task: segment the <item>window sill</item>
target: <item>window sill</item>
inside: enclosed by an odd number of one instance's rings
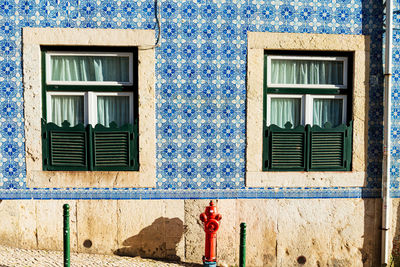
[[[24,102],[26,150],[26,171],[27,187],[46,188],[57,188],[74,187],[78,188],[93,187],[105,187],[109,188],[126,187],[156,187],[156,150],[155,127],[155,49],[149,49],[154,43],[155,30],[83,29],[53,28],[23,28],[23,54],[24,62],[30,62],[23,65],[24,85]],[[139,171],[97,171],[93,172],[85,171],[43,171],[42,160],[41,120],[42,116],[41,59],[41,45],[52,46],[81,46],[85,45],[115,47],[138,47],[138,78],[139,132]]]
[[[366,109],[369,92],[368,84],[369,70],[369,58],[370,40],[369,36],[361,35],[314,34],[296,33],[282,33],[248,32],[247,79],[246,161],[246,187],[355,187],[366,186],[367,175],[365,171],[367,163],[368,113]],[[322,172],[262,172],[263,116],[263,93],[264,71],[264,58],[265,50],[306,51],[326,51],[349,52],[353,53],[354,66],[353,75],[353,99],[351,104],[353,109],[352,118],[353,122],[352,165],[352,171]]]
[[[246,172],[246,186],[249,187],[361,187],[365,186],[366,180],[366,173],[364,172],[333,171],[321,172],[277,172],[272,171],[268,172]]]
[[[155,177],[155,173],[147,172],[148,173],[129,171],[31,171],[30,175],[27,178],[27,187],[44,188],[64,188],[73,187],[80,188],[84,187],[113,188],[136,187],[155,187],[155,179],[151,179],[151,177]]]

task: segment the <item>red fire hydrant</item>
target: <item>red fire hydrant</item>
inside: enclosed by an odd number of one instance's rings
[[[204,223],[204,230],[206,234],[205,247],[205,256],[203,256],[203,260],[204,266],[216,266],[216,234],[219,228],[219,222],[223,217],[217,213],[217,208],[212,200],[205,210],[200,216],[200,220]]]

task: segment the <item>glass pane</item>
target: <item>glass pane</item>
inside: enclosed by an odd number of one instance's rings
[[[96,81],[100,82],[102,81],[106,82],[110,81],[119,82],[129,82],[129,57],[113,56],[66,56],[51,56],[51,81]]]
[[[309,84],[332,85],[343,85],[343,74],[344,62],[340,61],[303,60],[274,59],[273,59],[271,59],[271,82],[274,84]]]
[[[317,125],[322,127],[326,122],[330,122],[334,128],[342,123],[343,109],[343,99],[314,99],[313,106],[313,125]]]
[[[270,124],[274,124],[278,126],[283,128],[286,123],[289,122],[295,127],[299,125],[301,121],[301,99],[297,98],[271,98],[270,120]]]
[[[97,123],[101,124],[108,127],[111,122],[115,122],[119,127],[125,124],[130,123],[129,116],[129,96],[97,96],[97,106],[98,110],[97,119]]]
[[[62,122],[67,121],[70,123],[70,126],[74,126],[80,123],[84,124],[84,96],[73,96],[51,95],[51,116],[50,121],[62,127]]]

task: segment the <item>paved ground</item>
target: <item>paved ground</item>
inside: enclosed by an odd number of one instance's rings
[[[56,251],[32,250],[12,248],[4,246],[0,246],[0,267],[50,267],[63,266],[63,252]],[[203,265],[183,263],[171,263],[147,259],[143,259],[139,257],[134,258],[117,256],[76,253],[71,253],[71,267],[102,267],[102,266],[106,267],[110,266],[121,267],[143,266],[150,267],[177,267],[181,266],[190,267],[197,267]]]

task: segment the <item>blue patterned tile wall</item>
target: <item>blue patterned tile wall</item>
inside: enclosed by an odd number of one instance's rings
[[[380,1],[366,0],[302,0],[284,1],[244,0],[193,0],[189,1],[173,0],[159,0],[159,11],[161,18],[161,33],[160,46],[156,48],[156,80],[157,188],[150,189],[27,189],[25,181],[26,172],[25,168],[21,42],[21,27],[107,28],[118,29],[156,29],[154,0],[101,0],[2,0],[0,4],[0,143],[0,198],[245,198],[374,197],[379,196],[380,178],[381,174],[383,98],[382,51],[383,29],[383,6]],[[245,165],[246,77],[247,31],[343,34],[361,34],[372,35],[369,117],[368,185],[364,188],[245,188]],[[400,160],[398,163],[400,132],[400,104],[398,100],[400,64],[400,34],[396,33],[394,37],[394,80],[392,120],[393,154],[392,180],[393,195],[398,194]],[[400,16],[396,13],[395,21],[400,24]]]
[[[392,106],[391,115],[392,127],[391,131],[392,145],[391,154],[393,157],[391,166],[391,170],[392,180],[391,178],[392,195],[396,197],[400,197],[399,179],[400,155],[399,147],[400,141],[400,118],[398,113],[400,110],[399,94],[400,86],[399,80],[400,66],[400,61],[399,57],[400,53],[400,31],[398,30],[400,23],[400,17],[398,11],[400,7],[400,1],[394,1],[394,12],[393,21],[395,29],[393,33],[393,72],[392,81],[393,85],[391,99],[392,97]]]

